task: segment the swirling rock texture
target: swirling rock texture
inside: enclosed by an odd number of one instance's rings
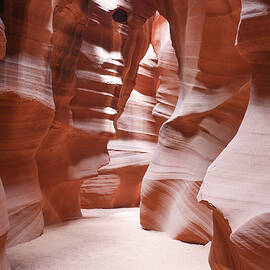
[[[35,0],[22,3],[20,1],[10,2],[6,1],[1,4],[1,15],[7,27],[7,37],[9,41],[7,56],[1,63],[1,133],[1,154],[0,163],[1,175],[7,197],[7,202],[10,224],[8,239],[9,245],[14,245],[41,235],[43,228],[42,207],[47,224],[81,216],[79,198],[80,185],[84,179],[88,179],[97,174],[97,169],[108,162],[107,144],[109,139],[115,132],[113,123],[119,118],[131,91],[134,87],[139,63],[150,44],[152,20],[144,21],[139,20],[136,29],[127,26],[127,22],[116,23],[112,19],[112,10],[118,7],[117,1],[111,2],[109,8],[101,1],[65,0],[47,1],[42,4]],[[1,45],[5,43],[3,25],[1,21]],[[132,17],[128,19],[134,21]]]
[[[9,223],[7,211],[6,200],[5,192],[2,183],[1,178],[0,181],[0,231],[0,269],[6,270],[10,269],[6,256],[5,252],[6,240],[9,227]],[[5,27],[3,22],[0,17],[0,60],[5,57],[6,51],[6,44]]]
[[[162,16],[157,13],[154,18],[152,29],[152,38],[151,42],[157,56],[158,66],[159,85],[156,94],[156,105],[154,108],[152,113],[159,125],[160,126],[171,116],[175,108],[177,102],[180,84],[179,79],[179,75],[178,64],[174,49],[171,42],[169,25],[167,20]]]
[[[157,14],[153,18],[152,29],[151,44],[147,52],[141,61],[137,75],[136,84],[117,123],[116,137],[109,142],[108,147],[110,158],[110,162],[107,166],[100,168],[98,176],[85,181],[81,189],[81,202],[82,208],[104,208],[138,206],[140,201],[140,194],[141,182],[152,156],[157,139],[157,134],[162,123],[169,118],[177,102],[179,82],[178,75],[178,65],[174,50],[170,39],[168,22],[161,16]]]
[[[8,41],[6,57],[0,61],[0,131],[0,174],[5,189],[10,226],[7,239],[9,246],[33,239],[41,234],[43,230],[42,199],[38,178],[38,172],[35,155],[51,124],[54,112],[54,104],[53,100],[48,59],[50,52],[50,42],[52,35],[51,27],[52,3],[48,1],[43,2],[35,1],[2,1],[1,6],[1,15],[6,27],[6,36]]]
[[[112,27],[113,25],[113,40],[104,41],[103,32],[98,46],[94,46],[94,56],[100,63],[100,69],[95,69],[96,83],[91,89],[95,89],[96,99],[91,101],[96,105],[99,99],[102,106],[107,106],[104,111],[111,115],[106,119],[114,133],[113,120],[116,128],[116,137],[108,144],[110,163],[98,171],[99,175],[85,180],[81,190],[81,207],[86,208],[107,208],[123,206],[134,206],[139,204],[141,180],[149,162],[151,151],[157,136],[157,132],[151,112],[155,102],[156,83],[154,55],[153,49],[146,54],[151,38],[153,17],[146,21],[128,15],[121,7],[125,7],[129,12],[129,7],[120,2],[120,8],[117,9],[119,3],[114,2],[109,5],[115,6],[114,13],[109,14],[115,21],[109,20],[106,12],[106,5],[101,1],[96,1],[99,7],[99,13],[95,12],[95,21],[103,25],[110,21],[112,26],[107,26],[108,37],[111,37]],[[108,91],[101,93],[99,89],[103,82]],[[139,63],[145,54],[147,55],[142,64],[138,73]],[[100,115],[100,122],[104,121],[104,115]],[[112,71],[118,68],[118,73]],[[86,81],[83,82],[85,88]]]
[[[79,165],[83,171],[84,167],[80,163],[76,154],[72,152],[73,138],[76,140],[78,136],[73,130],[74,125],[71,102],[75,95],[76,85],[76,71],[78,63],[83,34],[87,26],[87,2],[79,0],[77,1],[59,1],[54,9],[52,24],[53,33],[52,38],[52,52],[50,58],[50,64],[52,75],[52,86],[55,108],[54,120],[49,130],[40,147],[36,157],[39,171],[39,178],[44,200],[44,215],[46,223],[54,223],[62,220],[76,218],[81,216],[79,204],[79,189],[81,182],[81,175],[79,176],[76,169]],[[81,163],[87,164],[91,169],[91,163],[88,158],[92,155],[85,154],[84,160],[81,155]],[[78,144],[78,150],[83,147]]]
[[[270,261],[269,255],[270,247],[270,238],[269,233],[270,229],[269,164],[269,133],[268,114],[269,110],[270,60],[270,4],[266,1],[251,1],[242,0],[242,6],[241,17],[237,39],[237,47],[244,59],[250,64],[252,73],[250,101],[244,119],[236,136],[209,168],[199,195],[199,199],[204,200],[211,204],[213,208],[214,232],[214,237],[209,259],[212,269],[261,270],[269,269]]]
[[[117,123],[117,135],[109,142],[108,147],[110,159],[110,163],[100,169],[98,176],[85,181],[81,189],[81,202],[82,208],[105,208],[138,206],[140,201],[140,194],[141,182],[151,158],[157,139],[158,127],[152,114],[152,111],[156,102],[155,98],[158,79],[157,72],[156,56],[151,45],[146,54],[142,60],[137,75],[136,84],[125,106],[125,108]]]
[[[1,85],[3,116],[2,126],[5,132],[1,134],[1,149],[4,153],[1,157],[1,174],[7,195],[10,221],[9,241],[11,245],[31,239],[41,234],[43,227],[43,219],[41,209],[43,207],[45,220],[47,224],[81,216],[79,198],[80,185],[84,179],[88,179],[97,174],[97,169],[108,162],[107,144],[109,139],[115,132],[113,121],[120,116],[131,91],[134,87],[139,63],[149,46],[151,34],[151,20],[140,22],[139,32],[123,23],[112,22],[112,10],[118,7],[117,1],[111,2],[110,7],[101,1],[90,2],[82,0],[45,2],[43,7],[33,0],[26,3],[17,2],[11,3],[5,2],[3,6],[3,18],[7,23],[7,35],[10,43],[5,61],[1,63],[3,78]],[[121,107],[119,115],[116,110]],[[14,163],[18,167],[14,171]]]
[[[221,1],[213,5],[208,1],[154,1],[145,5],[137,1],[133,2],[135,12],[146,17],[150,16],[156,8],[170,22],[172,40],[178,60],[180,69],[180,92],[177,105],[171,117],[163,125],[160,132],[158,146],[143,181],[141,211],[141,225],[148,229],[166,230],[174,238],[189,242],[206,244],[211,238],[212,233],[211,218],[211,213],[207,207],[198,203],[196,197],[205,174],[208,167],[234,136],[240,124],[245,111],[248,99],[248,94],[246,85],[249,79],[249,68],[239,55],[234,45],[240,11],[240,6],[237,2],[226,5]]]
[[[109,6],[102,1],[87,2],[88,20],[85,30],[78,30],[77,40],[74,44],[74,51],[79,49],[76,68],[72,66],[74,76],[69,77],[72,72],[65,73],[62,77],[62,83],[56,73],[55,77],[58,82],[55,86],[58,90],[58,103],[55,98],[56,106],[55,126],[58,126],[58,137],[60,141],[55,139],[56,129],[51,130],[51,138],[49,132],[47,141],[38,153],[38,161],[42,186],[46,199],[45,216],[49,223],[55,222],[59,220],[74,218],[80,216],[79,192],[82,181],[97,175],[97,169],[108,162],[107,142],[115,133],[114,123],[122,111],[117,116],[118,109],[121,103],[123,108],[135,84],[136,75],[139,63],[149,45],[150,27],[147,23],[141,27],[141,32],[132,31],[126,26],[126,22],[118,23],[112,21],[112,11],[118,7],[117,1],[111,1]],[[77,26],[76,19],[81,20],[83,14],[79,12],[75,19],[75,25],[73,21],[68,27]],[[70,52],[71,59],[66,62],[66,67],[70,68],[70,60],[74,61],[74,52]],[[56,65],[62,62],[62,55],[56,56]],[[59,27],[61,27],[61,20],[68,20],[64,13],[59,20]],[[66,80],[65,76],[75,79],[75,84]],[[62,40],[63,44],[70,48],[66,40]],[[60,68],[58,73],[62,74],[64,70]],[[70,87],[75,85],[75,93]],[[71,38],[75,36],[68,31]],[[67,98],[64,103],[63,94]],[[60,201],[59,194],[63,195]],[[49,153],[54,149],[54,154]],[[84,21],[79,24],[84,25]],[[65,125],[65,131],[62,130]]]
[[[43,210],[46,224],[81,217],[79,193],[84,208],[138,206],[142,178],[141,211],[141,223],[144,228],[165,231],[173,238],[188,242],[204,244],[212,240],[209,262],[213,270],[268,270],[270,263],[268,254],[270,249],[268,162],[269,144],[267,119],[269,96],[270,7],[266,0],[188,0],[119,0],[107,1],[97,0],[13,1],[3,0],[0,9],[0,59],[0,75],[0,242],[0,268],[9,269],[4,250],[6,243],[10,246],[33,239],[43,233]],[[251,76],[251,94],[249,99],[249,82]],[[161,125],[157,145],[157,131]]]

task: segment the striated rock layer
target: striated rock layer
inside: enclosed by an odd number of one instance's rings
[[[270,61],[270,6],[264,0],[215,0],[128,0],[111,1],[95,0],[13,1],[3,0],[0,12],[0,100],[0,269],[9,269],[5,256],[5,244],[11,246],[38,237],[44,229],[43,212],[46,224],[81,217],[81,208],[134,206],[139,204],[141,188],[141,223],[144,228],[167,231],[173,238],[188,242],[204,244],[213,239],[209,259],[213,270],[266,270],[270,264],[268,253],[270,249],[268,162],[269,142],[267,117]],[[249,99],[250,70],[251,72],[251,94]]]
[[[4,57],[6,53],[6,41],[5,30],[5,26],[1,18],[0,19],[0,59],[4,58]]]
[[[107,130],[111,129],[111,134],[116,133],[116,137],[108,144],[110,163],[98,171],[99,175],[93,178],[90,174],[85,179],[81,191],[81,204],[83,208],[106,208],[124,206],[134,206],[139,204],[141,180],[149,162],[151,150],[157,134],[151,112],[155,101],[156,79],[154,74],[155,70],[153,61],[154,53],[152,52],[141,66],[136,85],[136,79],[140,61],[146,53],[151,40],[152,25],[153,17],[146,21],[126,15],[122,8],[130,10],[125,1],[113,1],[109,6],[101,1],[95,1],[98,8],[92,15],[94,25],[99,24],[102,30],[98,46],[93,46],[96,41],[92,40],[88,44],[93,47],[91,59],[99,62],[99,66],[93,70],[91,76],[96,76],[95,83],[90,88],[96,91],[89,91],[89,95],[94,93],[94,99],[91,100],[99,122],[89,122],[89,127],[100,128],[96,124],[100,123],[101,127],[107,124]],[[86,96],[85,88],[90,86],[85,78],[78,92]],[[99,114],[100,109],[96,105],[106,106],[104,112],[109,116],[104,118],[104,114]],[[88,68],[93,66],[93,62],[84,61]],[[104,40],[104,25],[106,26],[106,30],[108,40]],[[89,32],[88,39],[95,38]],[[115,8],[108,13],[108,8]],[[99,89],[106,89],[103,93]],[[87,55],[90,50],[88,46]],[[132,95],[130,93],[135,89]]]
[[[207,207],[197,202],[196,197],[208,167],[234,136],[240,124],[245,111],[248,100],[248,90],[249,70],[247,65],[240,57],[234,45],[240,11],[240,5],[236,1],[223,6],[223,1],[217,1],[214,6],[208,1],[170,1],[150,1],[144,4],[140,1],[133,1],[134,12],[139,16],[150,17],[156,8],[170,22],[172,42],[176,52],[180,70],[180,85],[178,102],[172,115],[161,127],[158,146],[143,181],[141,209],[141,223],[144,228],[168,231],[175,238],[185,241],[206,244],[211,238],[212,233],[211,218],[211,213]]]
[[[145,56],[141,61],[137,76],[136,84],[126,104],[124,111],[118,120],[117,125],[117,135],[108,143],[108,148],[110,159],[110,163],[106,166],[102,167],[98,172],[99,176],[84,181],[81,190],[81,202],[82,208],[106,208],[121,207],[138,206],[140,201],[140,195],[141,181],[149,163],[157,140],[157,135],[158,127],[152,115],[152,111],[156,102],[155,96],[156,94],[157,81],[156,56],[153,50],[152,46],[150,46]]]
[[[151,44],[146,54],[140,63],[140,67],[137,74],[136,84],[128,100],[122,114],[121,107],[117,119],[117,123],[116,137],[109,142],[108,147],[110,158],[110,162],[107,166],[100,168],[98,176],[84,181],[81,191],[81,203],[83,208],[105,208],[129,206],[134,206],[139,204],[140,198],[141,181],[150,161],[155,146],[157,134],[162,123],[170,116],[177,101],[179,81],[178,76],[178,66],[174,51],[170,40],[168,23],[161,15],[155,15],[153,20],[145,23],[152,23],[151,40]],[[129,95],[130,88],[126,88],[125,80],[121,90],[124,97]],[[135,26],[129,21],[129,26],[132,31]],[[146,40],[145,47],[150,42]]]
[[[7,29],[6,34],[8,42],[6,57],[0,63],[0,156],[0,172],[6,195],[8,212],[10,224],[7,240],[9,246],[33,239],[41,234],[43,230],[42,197],[39,184],[38,171],[35,155],[51,124],[54,112],[54,108],[48,59],[50,55],[50,43],[52,35],[51,25],[52,5],[51,1],[42,3],[33,0],[26,3],[19,1],[4,1],[2,5],[3,11],[2,17]]]
[[[7,211],[6,200],[5,192],[2,184],[2,180],[0,178],[0,269],[6,270],[10,269],[6,256],[5,252],[6,240],[9,227],[9,223]],[[5,58],[6,50],[6,44],[5,27],[0,17],[0,61],[4,56]]]
[[[75,1],[57,0],[40,4],[38,0],[30,0],[23,3],[19,1],[4,1],[1,7],[1,16],[6,26],[8,43],[7,56],[0,64],[1,75],[0,82],[0,152],[0,175],[2,179],[7,199],[7,205],[10,223],[8,238],[9,246],[30,240],[40,235],[43,230],[43,209],[46,224],[52,223],[81,216],[79,194],[82,181],[97,175],[98,168],[109,162],[107,143],[115,133],[114,123],[119,118],[135,84],[139,62],[145,54],[151,40],[152,19],[138,23],[136,29],[125,22],[117,23],[112,20],[112,12],[119,6],[126,6],[126,2],[111,1],[109,7],[100,1],[73,0]],[[3,55],[5,42],[4,28],[2,20],[0,26],[1,55]],[[135,192],[138,200],[139,185]],[[131,15],[130,20],[135,22]]]
[[[210,264],[212,269],[257,270],[269,269],[270,261],[269,255],[270,249],[270,218],[269,159],[269,146],[270,148],[268,117],[269,108],[270,62],[270,5],[264,1],[251,1],[242,0],[242,6],[241,17],[237,39],[237,47],[242,56],[250,65],[252,71],[250,100],[245,116],[238,132],[231,142],[209,168],[199,195],[199,199],[206,201],[213,206],[214,237],[209,259]]]
[[[67,219],[79,217],[81,215],[79,206],[78,191],[81,183],[80,178],[76,174],[77,157],[71,153],[70,147],[72,147],[71,136],[73,129],[73,117],[70,103],[75,96],[76,72],[83,34],[87,26],[87,2],[80,0],[74,1],[59,1],[54,9],[52,24],[53,33],[52,38],[52,52],[50,58],[50,64],[52,75],[52,88],[55,107],[55,112],[53,122],[49,130],[40,147],[36,157],[39,171],[39,178],[44,200],[44,215],[46,223],[51,223]]]
[[[178,64],[174,48],[173,48],[169,31],[170,31],[168,21],[162,16],[156,13],[153,23],[152,30],[152,38],[151,42],[155,51],[157,57],[157,61],[158,75],[159,81],[158,88],[156,94],[156,104],[154,108],[152,113],[159,125],[160,126],[170,117],[174,110],[178,99],[179,88],[180,84],[179,79],[179,71]]]
[[[9,227],[9,223],[7,211],[6,200],[5,194],[2,183],[1,178],[0,180],[0,226],[0,269],[4,270],[8,270],[10,269],[6,256],[5,252],[6,240]]]

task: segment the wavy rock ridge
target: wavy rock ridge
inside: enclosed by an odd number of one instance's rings
[[[198,0],[143,0],[116,1],[58,0],[41,2],[36,0],[18,1],[4,0],[0,10],[0,98],[0,216],[0,267],[4,270],[9,269],[5,254],[5,245],[11,246],[37,237],[42,233],[44,225],[82,216],[79,208],[135,206],[139,204],[141,191],[141,223],[144,228],[165,231],[173,238],[187,242],[203,244],[212,241],[209,262],[212,269],[255,270],[268,270],[270,243],[269,235],[268,128],[269,49],[270,23],[269,4],[261,0],[206,1]]]
[[[112,19],[112,10],[118,6],[112,2],[109,10],[102,4],[80,0],[44,2],[30,0],[23,3],[19,1],[4,1],[1,7],[1,16],[6,26],[6,33],[2,20],[0,25],[1,59],[5,53],[5,34],[7,39],[7,55],[0,63],[1,76],[0,83],[0,149],[1,153],[0,164],[0,173],[4,188],[0,190],[1,210],[1,238],[0,257],[1,269],[9,269],[5,257],[4,249],[6,238],[9,247],[39,236],[43,232],[44,222],[48,224],[81,217],[79,192],[82,181],[97,175],[98,168],[109,162],[107,144],[115,132],[113,123],[118,118],[117,111],[120,104],[124,105],[134,86],[139,62],[144,55],[149,45],[151,33],[150,23],[141,24],[141,32],[132,32],[127,26],[116,24]],[[133,47],[134,57],[127,56],[127,49]],[[124,57],[129,64],[123,65]],[[10,225],[8,230],[7,211]]]
[[[141,211],[141,224],[147,228],[168,231],[174,237],[183,241],[203,243],[213,239],[209,261],[212,269],[266,269],[269,265],[269,225],[268,204],[267,163],[267,128],[264,129],[267,110],[268,64],[269,38],[268,31],[269,5],[263,1],[218,1],[214,4],[210,1],[148,1],[144,4],[140,1],[132,1],[134,13],[147,18],[157,10],[166,17],[170,24],[172,40],[179,63],[180,71],[180,89],[179,100],[173,114],[161,128],[158,146],[143,181]],[[249,100],[249,91],[250,69],[251,71],[251,94]],[[213,220],[214,234],[211,233],[211,224]],[[203,204],[198,204],[197,197],[199,191],[198,199]],[[237,38],[237,47],[234,46]],[[246,112],[248,100],[249,104]]]

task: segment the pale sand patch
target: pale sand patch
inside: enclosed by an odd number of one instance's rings
[[[190,245],[168,238],[165,233],[155,232],[142,230],[139,223],[139,208],[132,208],[130,209],[115,209],[105,210],[101,209],[87,210],[83,210],[84,217],[81,219],[47,227],[43,235],[39,238],[33,241],[8,249],[8,256],[13,270],[126,270],[209,270],[208,261],[209,246]]]

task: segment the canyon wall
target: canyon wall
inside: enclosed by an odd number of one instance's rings
[[[82,208],[106,208],[139,206],[140,200],[140,195],[141,181],[149,163],[157,140],[158,127],[152,114],[152,111],[156,102],[155,96],[158,79],[157,74],[157,69],[156,56],[151,45],[141,62],[137,75],[136,84],[126,104],[123,112],[118,119],[117,124],[116,136],[110,140],[108,147],[110,163],[98,170],[98,176],[85,180],[81,188],[81,204]]]
[[[46,224],[81,217],[79,192],[82,181],[98,174],[97,170],[110,161],[107,146],[109,139],[115,134],[114,121],[119,118],[131,92],[135,85],[136,76],[140,61],[145,54],[150,43],[152,19],[141,24],[140,31],[134,31],[124,23],[117,23],[112,20],[112,12],[118,5],[112,2],[109,9],[98,1],[73,0],[45,1],[30,0],[23,3],[19,1],[4,1],[1,5],[0,39],[1,59],[5,53],[5,34],[8,41],[6,56],[0,63],[0,130],[0,174],[4,189],[1,188],[1,253],[1,264],[4,257],[4,247],[8,224],[5,211],[7,210],[10,225],[7,238],[8,247],[36,238],[42,234],[44,226],[44,218]],[[136,191],[138,201],[139,185]]]
[[[38,169],[35,156],[52,122],[55,107],[52,94],[50,65],[48,59],[51,53],[51,46],[52,30],[51,25],[53,5],[47,1],[41,4],[37,1],[27,1],[23,3],[19,1],[4,1],[1,5],[1,16],[6,27],[7,47],[6,57],[0,61],[0,111],[1,117],[0,128],[1,132],[0,139],[1,152],[0,159],[0,173],[6,195],[8,213],[10,225],[7,240],[9,246],[33,239],[42,233],[44,225],[42,211],[42,195],[39,184]]]
[[[214,6],[202,1],[166,1],[154,1],[152,8],[157,8],[160,13],[166,17],[170,24],[172,40],[179,64],[180,84],[178,102],[172,116],[162,125],[159,136],[159,143],[149,167],[143,180],[141,210],[141,223],[144,228],[166,231],[174,238],[187,242],[204,244],[212,239],[211,212],[205,205],[199,204],[196,198],[208,167],[230,141],[236,133],[244,115],[248,100],[248,92],[249,70],[248,66],[240,56],[234,46],[240,12],[240,4],[234,3],[230,6],[222,6],[222,1]],[[141,6],[139,2],[133,9],[146,15],[147,7]],[[150,15],[152,10],[148,9]]]
[[[180,70],[180,84],[179,99],[173,114],[161,127],[158,145],[142,183],[141,223],[144,228],[166,231],[175,238],[184,241],[204,244],[213,238],[209,260],[212,269],[267,269],[269,265],[269,195],[267,177],[269,168],[267,152],[268,146],[267,116],[269,77],[269,5],[264,1],[216,1],[214,5],[211,1],[148,1],[144,4],[140,1],[132,1],[134,12],[146,18],[152,15],[156,9],[169,20],[172,40],[175,48]],[[249,81],[251,77],[251,92],[249,100]],[[213,234],[211,227],[213,221]]]
[[[212,269],[261,270],[269,268],[270,262],[269,254],[270,248],[270,241],[269,232],[270,228],[269,187],[269,136],[268,113],[269,109],[270,61],[269,55],[270,47],[270,5],[264,1],[250,1],[243,0],[242,5],[241,18],[236,45],[242,57],[251,65],[251,93],[248,108],[239,130],[234,138],[217,159],[209,167],[200,192],[199,199],[206,201],[213,206],[214,237],[209,259]]]
[[[5,192],[2,184],[2,180],[0,178],[0,231],[0,268],[10,270],[9,265],[6,257],[5,250],[7,234],[9,227],[9,223],[7,211],[6,200]],[[5,57],[6,51],[6,41],[5,30],[5,26],[0,17],[0,60]]]
[[[12,246],[35,238],[42,234],[45,225],[81,217],[81,208],[140,206],[142,228],[167,232],[172,238],[191,243],[205,244],[212,240],[209,262],[213,270],[266,270],[270,264],[268,254],[270,249],[268,161],[269,144],[267,119],[268,107],[270,28],[269,4],[262,0],[203,1],[199,0],[115,0],[107,2],[100,0],[9,1],[4,0],[0,8],[0,148],[0,269],[9,269],[5,254],[5,245]]]
[[[157,142],[157,136],[161,125],[171,114],[177,101],[178,91],[178,66],[174,51],[170,39],[168,22],[161,16],[157,14],[154,17],[152,24],[151,39],[151,43],[144,57],[141,61],[137,75],[136,84],[117,122],[116,136],[109,141],[108,148],[110,159],[110,163],[102,168],[98,171],[99,175],[88,180],[85,180],[81,189],[81,202],[82,208],[102,208],[123,207],[138,206],[140,202],[140,192],[142,179],[149,164]],[[159,39],[162,34],[163,39]]]

